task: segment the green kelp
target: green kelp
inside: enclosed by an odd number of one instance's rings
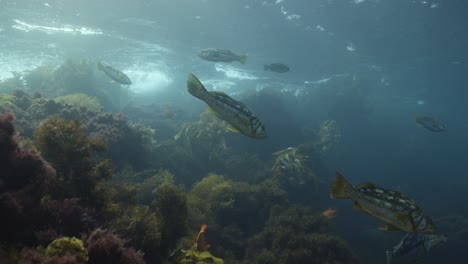
[[[246,245],[245,264],[295,264],[299,263],[318,264],[333,264],[337,263],[348,264],[354,264],[359,263],[353,256],[346,242],[334,233],[329,223],[330,221],[317,212],[307,207],[288,206],[278,208],[271,215],[263,230],[254,236],[250,237]]]
[[[169,256],[169,260],[173,263],[178,264],[224,264],[224,260],[215,257],[208,251],[207,251],[210,245],[206,243],[204,234],[207,228],[207,224],[202,224],[200,231],[197,236],[194,244],[187,250],[180,249],[176,250]]]
[[[193,228],[205,223],[216,228],[216,235],[221,243],[212,248],[213,252],[226,258],[240,259],[244,256],[246,238],[254,235],[262,229],[265,223],[270,216],[273,207],[278,206],[286,206],[288,202],[287,194],[274,182],[269,180],[257,185],[252,185],[227,179],[221,175],[211,173],[200,181],[196,183],[188,195],[188,204],[190,221]]]
[[[308,184],[314,184],[316,193],[318,190],[318,186],[320,182],[323,182],[314,172],[307,163],[309,157],[301,152],[300,147],[290,147],[285,149],[278,151],[272,154],[276,157],[272,169],[274,178],[280,182],[280,184],[286,187],[291,187],[296,188]]]
[[[35,145],[44,157],[51,163],[57,171],[58,181],[56,181],[53,190],[53,198],[66,198],[77,197],[81,198],[84,205],[96,205],[102,202],[100,198],[103,194],[100,189],[102,182],[110,178],[112,173],[112,168],[109,160],[94,161],[93,157],[93,153],[105,150],[106,146],[106,141],[102,138],[97,138],[93,139],[89,138],[80,122],[75,120],[68,121],[60,118],[52,118],[42,122],[34,135],[34,141]]]
[[[336,172],[336,176],[330,187],[330,196],[334,199],[350,199],[354,201],[354,208],[359,211],[366,213],[379,219],[386,223],[379,229],[390,231],[402,231],[414,233],[434,233],[437,227],[432,223],[432,219],[428,216],[418,207],[414,201],[404,194],[398,191],[386,189],[369,182],[363,183],[353,187],[340,173]]]
[[[175,141],[182,143],[183,147],[192,154],[192,157],[206,157],[209,159],[214,159],[220,157],[226,153],[227,147],[224,136],[227,132],[227,124],[205,111],[199,115],[199,121],[188,123],[174,136]]]
[[[319,134],[319,139],[317,143],[316,141],[316,147],[319,151],[324,152],[330,150],[338,144],[341,138],[341,132],[336,121],[334,120],[325,120],[327,121],[323,121],[320,125]]]
[[[75,256],[77,263],[87,263],[88,259],[87,251],[83,245],[83,241],[74,237],[62,237],[55,240],[46,247],[45,251],[46,255],[51,256],[57,256],[62,257],[68,255]]]
[[[76,93],[74,94],[70,94],[62,96],[56,97],[54,100],[57,102],[65,103],[65,104],[78,107],[82,107],[86,108],[90,111],[94,112],[98,112],[102,110],[102,107],[99,101],[96,97],[85,95],[87,94],[80,93]]]

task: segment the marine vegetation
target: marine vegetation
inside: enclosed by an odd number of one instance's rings
[[[33,149],[24,148],[20,143],[13,124],[14,118],[13,114],[0,114],[0,213],[2,216],[0,222],[0,243],[6,243],[10,245],[14,245],[20,241],[24,244],[29,244],[34,242],[34,233],[38,225],[41,221],[36,218],[42,216],[41,207],[41,199],[45,196],[49,189],[50,183],[55,177],[55,170]]]
[[[154,199],[151,206],[158,218],[160,226],[161,240],[161,250],[164,256],[168,255],[170,250],[176,246],[177,242],[187,231],[188,210],[187,203],[187,197],[185,193],[181,188],[171,184],[164,184],[153,190]]]
[[[321,181],[309,167],[306,162],[308,158],[308,156],[301,153],[297,147],[290,147],[285,149],[278,151],[272,154],[276,157],[272,168],[274,177],[281,183],[286,187],[291,186],[298,186],[303,185],[307,183],[314,183],[316,191],[318,188],[318,183]]]
[[[45,254],[50,257],[57,256],[61,257],[67,255],[75,255],[77,263],[86,263],[88,260],[87,250],[83,247],[83,241],[74,237],[62,237],[55,240],[47,246],[45,250]]]
[[[372,183],[363,183],[355,187],[350,184],[340,173],[336,172],[335,178],[331,185],[330,192],[331,199],[352,199],[354,202],[354,209],[368,214],[384,221],[386,224],[378,229],[392,231],[396,230],[414,233],[434,233],[437,227],[432,223],[432,219],[428,216],[418,207],[414,201],[401,192],[385,189]]]
[[[36,147],[47,160],[52,163],[57,172],[57,181],[55,182],[52,194],[54,198],[69,198],[76,197],[80,198],[82,203],[86,205],[96,204],[102,194],[101,189],[102,182],[110,178],[112,172],[111,165],[109,160],[94,161],[92,155],[97,152],[105,150],[106,142],[102,138],[96,139],[90,139],[86,134],[83,127],[79,121],[73,120],[68,121],[60,118],[51,118],[41,123],[34,136],[34,142]]]
[[[191,223],[198,225],[205,223],[213,227],[215,231],[211,240],[218,245],[214,250],[217,255],[226,256],[233,258],[242,258],[245,248],[245,238],[253,235],[261,229],[270,216],[270,212],[273,207],[287,204],[287,197],[285,192],[281,189],[273,181],[267,181],[257,185],[251,185],[241,182],[237,182],[227,179],[221,175],[210,174],[194,185],[188,196],[189,208]]]
[[[321,152],[325,152],[330,150],[338,144],[341,138],[341,132],[335,120],[326,120],[321,123],[318,135],[319,135],[319,140],[314,144],[316,144],[316,148]]]
[[[423,258],[427,256],[430,251],[445,244],[448,240],[446,236],[442,234],[424,234],[406,233],[398,244],[391,250],[386,251],[387,264],[391,263],[392,259],[396,258],[399,259],[403,258],[415,263]]]
[[[113,264],[117,263],[124,264],[144,264],[143,253],[135,251],[133,248],[124,247],[124,241],[110,231],[101,229],[96,229],[83,238],[84,243],[87,250],[89,259],[88,264]]]
[[[263,231],[249,239],[247,245],[246,254],[247,260],[243,263],[270,264],[295,264],[299,263],[322,264],[329,264],[336,263],[351,264],[358,263],[356,259],[352,256],[347,244],[339,237],[333,234],[327,218],[313,211],[309,208],[299,207],[291,207],[287,208],[278,208],[272,214]]]
[[[96,97],[89,96],[85,94],[81,93],[78,93],[74,94],[70,94],[62,96],[57,97],[54,99],[56,102],[60,102],[65,104],[74,106],[87,108],[87,110],[94,112],[98,112],[102,110],[102,107],[99,101]]]
[[[198,121],[186,124],[174,137],[175,141],[180,143],[193,157],[207,157],[210,159],[214,159],[219,158],[225,154],[227,150],[224,134],[225,135],[227,131],[227,127],[226,123],[220,120],[213,115],[207,112],[202,112],[199,116]]]
[[[175,251],[170,255],[169,259],[171,263],[180,264],[224,264],[224,261],[222,259],[214,257],[208,250],[210,246],[205,239],[205,232],[207,228],[207,224],[202,224],[200,231],[197,236],[194,244],[187,250],[180,249]]]

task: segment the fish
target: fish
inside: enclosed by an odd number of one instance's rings
[[[97,66],[99,70],[103,71],[106,75],[114,81],[121,84],[126,85],[131,85],[132,83],[129,77],[124,73],[106,64],[104,64],[100,62],[98,62]]]
[[[403,237],[399,243],[391,250],[386,251],[387,264],[390,264],[393,257],[402,257],[408,259],[412,262],[416,262],[428,254],[428,252],[437,247],[439,247],[446,243],[448,239],[444,234],[424,234],[406,233]]]
[[[264,65],[264,71],[270,71],[274,72],[283,73],[287,72],[291,69],[289,67],[283,64],[279,63],[275,63],[268,65]]]
[[[325,210],[322,213],[322,214],[327,220],[331,220],[337,216],[337,210],[332,208],[329,208]]]
[[[203,50],[197,55],[201,58],[208,61],[219,62],[230,62],[237,61],[241,63],[242,64],[246,64],[248,56],[246,55],[238,55],[229,50],[212,48],[207,49]]]
[[[196,241],[193,246],[194,250],[199,251],[207,251],[210,246],[210,245],[206,243],[205,239],[204,234],[207,228],[207,226],[206,224],[202,224],[199,233],[198,233]]]
[[[199,80],[196,76],[190,73],[187,82],[188,92],[195,97],[205,102],[208,106],[208,112],[229,123],[228,130],[240,133],[246,136],[256,139],[263,139],[267,137],[267,134],[264,126],[257,116],[253,113],[242,103],[233,99],[224,93],[217,91],[208,91]]]
[[[430,131],[435,132],[442,132],[446,130],[446,125],[440,121],[432,117],[426,116],[420,116],[414,115],[415,120],[420,126],[425,128]]]
[[[354,208],[359,211],[364,212],[379,219],[384,221],[386,224],[378,229],[389,231],[404,231],[410,233],[435,233],[436,227],[431,218],[423,213],[414,201],[401,192],[382,188],[372,183],[363,183],[355,187],[350,184],[339,172],[336,172],[335,178],[331,185],[330,195],[332,199],[350,199],[354,201]]]

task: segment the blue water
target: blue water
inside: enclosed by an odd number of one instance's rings
[[[68,58],[91,58],[105,61],[127,73],[134,83],[131,87],[134,105],[170,101],[198,114],[206,106],[186,93],[185,81],[189,72],[195,73],[210,90],[221,90],[243,101],[263,119],[270,135],[268,141],[245,144],[244,148],[268,157],[272,151],[299,144],[309,138],[301,132],[302,127],[316,127],[327,118],[337,120],[342,136],[338,147],[322,158],[329,172],[325,175],[328,186],[337,168],[354,184],[369,181],[407,193],[434,219],[455,215],[468,217],[468,181],[466,174],[468,159],[468,123],[467,119],[468,77],[468,4],[462,0],[441,1],[395,0],[158,0],[151,1],[96,0],[17,1],[0,0],[0,80],[12,77],[11,72],[32,69],[41,65],[58,65]],[[400,236],[378,231],[379,221],[353,210],[350,201],[323,200],[324,205],[339,208],[335,226],[350,244],[353,251],[364,263],[384,263],[385,250],[397,243]],[[461,249],[468,241],[459,239],[432,253],[423,263],[468,263],[468,254]],[[196,54],[202,49],[212,47],[228,49],[240,54],[249,54],[247,65],[214,63],[201,60]],[[414,113],[436,117],[447,124],[447,132],[433,133],[417,126],[412,117]],[[290,72],[281,74],[263,71],[263,63],[283,62],[291,68]],[[281,95],[272,102],[265,95],[273,91]],[[346,89],[359,79],[359,91]]]

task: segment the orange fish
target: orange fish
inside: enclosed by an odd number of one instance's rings
[[[327,209],[322,212],[323,217],[324,216],[329,220],[330,220],[336,217],[336,211],[337,213],[336,209],[330,208]]]
[[[211,246],[205,242],[204,233],[207,227],[207,225],[206,224],[202,224],[201,228],[198,234],[197,239],[194,245],[195,250],[200,251],[206,251]]]

